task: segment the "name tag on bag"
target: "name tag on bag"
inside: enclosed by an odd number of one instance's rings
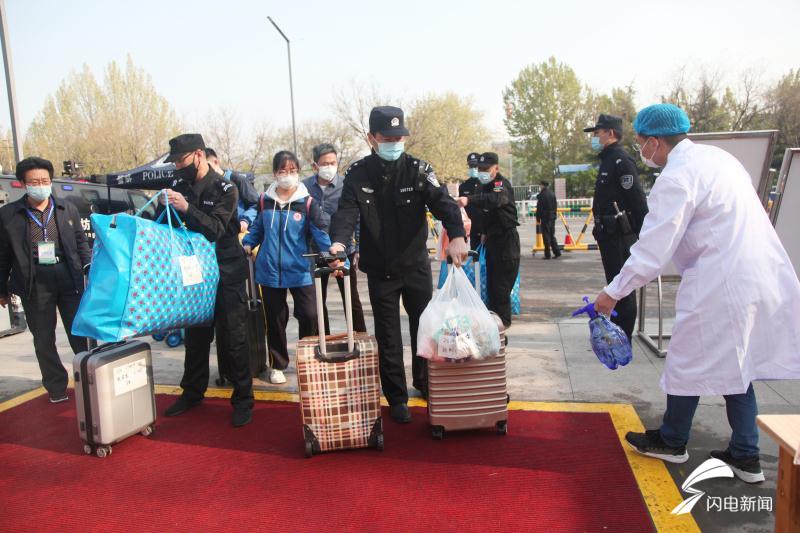
[[[190,256],[179,256],[178,258],[183,280],[183,286],[195,285],[203,282],[202,269],[199,261],[196,255]]]
[[[37,242],[38,256],[38,260],[39,264],[48,265],[56,264],[55,243],[53,242],[41,241]]]

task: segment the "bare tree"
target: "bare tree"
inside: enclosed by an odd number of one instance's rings
[[[346,125],[358,136],[364,140],[369,131],[368,119],[371,109],[376,106],[391,105],[402,108],[402,101],[380,91],[374,83],[368,86],[354,79],[350,81],[349,85],[338,90],[334,97],[334,112],[337,119]]]

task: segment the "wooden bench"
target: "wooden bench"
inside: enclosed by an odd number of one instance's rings
[[[779,444],[780,452],[776,493],[775,516],[775,531],[779,533],[800,532],[800,465],[794,464],[794,459],[797,455],[800,447],[800,415],[758,415],[757,424]]]

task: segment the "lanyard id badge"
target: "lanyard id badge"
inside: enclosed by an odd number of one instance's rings
[[[45,265],[49,265],[56,264],[57,262],[55,250],[55,243],[48,241],[37,241],[38,256],[38,260],[39,264]]]

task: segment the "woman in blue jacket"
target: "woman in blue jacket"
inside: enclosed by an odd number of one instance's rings
[[[280,151],[273,158],[274,181],[262,196],[259,203],[261,210],[242,242],[249,255],[255,246],[260,245],[255,265],[255,278],[261,288],[267,327],[267,340],[271,363],[269,378],[271,383],[280,384],[287,382],[284,373],[289,363],[286,329],[289,317],[287,291],[291,292],[294,303],[294,317],[299,321],[299,338],[317,335],[317,318],[315,293],[311,271],[311,262],[302,255],[309,252],[307,237],[312,236],[320,250],[326,250],[332,245],[326,232],[329,218],[309,194],[305,186],[299,182],[299,161],[291,151]]]

